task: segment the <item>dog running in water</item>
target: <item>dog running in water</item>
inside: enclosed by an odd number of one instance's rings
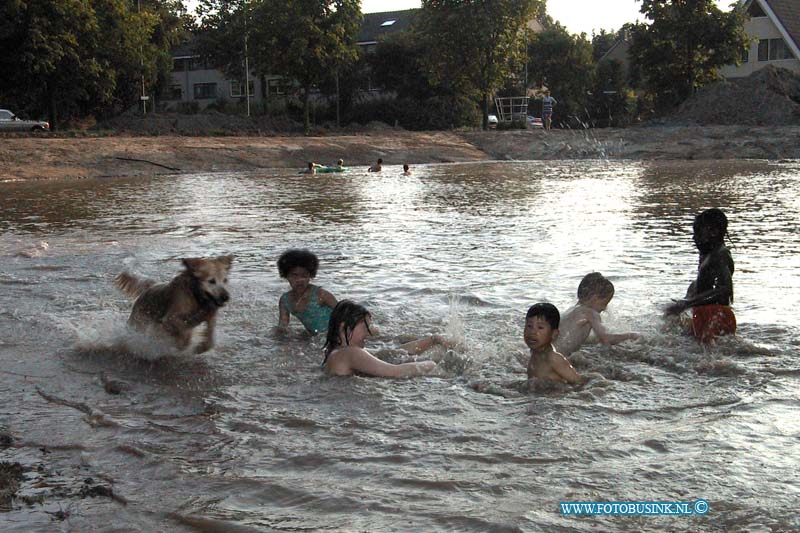
[[[181,260],[186,269],[168,283],[157,284],[154,280],[142,279],[125,272],[116,276],[114,283],[124,294],[136,299],[128,323],[133,329],[150,336],[169,341],[179,350],[184,350],[190,345],[193,329],[205,322],[206,326],[202,340],[195,348],[194,353],[204,353],[214,346],[214,333],[217,311],[227,303],[230,297],[227,289],[228,275],[233,259],[232,255],[213,258],[189,258]]]

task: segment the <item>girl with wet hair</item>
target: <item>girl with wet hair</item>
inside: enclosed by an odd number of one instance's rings
[[[677,315],[690,308],[692,309],[692,320],[690,332],[703,342],[710,342],[720,335],[732,334],[736,333],[736,318],[730,305],[733,301],[733,286],[732,277],[734,270],[734,263],[730,251],[724,244],[724,239],[727,234],[728,221],[726,215],[717,207],[702,212],[695,217],[693,224],[693,240],[699,252],[699,265],[696,279],[690,285],[685,298],[675,301],[664,310],[667,315]]]
[[[336,299],[331,293],[320,287],[310,283],[316,276],[319,264],[317,256],[308,250],[290,249],[282,254],[277,261],[279,274],[289,282],[291,290],[280,296],[279,303],[279,330],[288,330],[290,314],[299,319],[309,333],[315,334],[326,330],[332,309],[336,304]]]
[[[377,377],[406,377],[422,375],[431,372],[436,366],[436,362],[430,361],[395,364],[386,363],[364,349],[364,341],[373,334],[370,328],[372,320],[371,315],[365,307],[349,300],[342,300],[335,307],[330,318],[325,346],[325,356],[322,366],[330,374],[339,376],[350,375],[356,372]],[[441,345],[447,348],[452,347],[454,343],[439,335],[432,335],[401,345],[400,348],[411,355],[418,355],[437,345]]]

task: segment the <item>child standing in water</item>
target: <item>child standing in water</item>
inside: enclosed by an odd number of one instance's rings
[[[640,336],[634,332],[620,333],[609,333],[603,325],[600,315],[607,307],[614,295],[614,285],[600,273],[595,272],[586,275],[580,283],[577,292],[578,302],[564,314],[561,324],[560,334],[555,343],[555,347],[561,354],[568,356],[580,348],[585,342],[592,330],[601,344],[613,345],[631,339],[636,339]]]
[[[291,290],[283,294],[279,300],[279,328],[284,329],[288,328],[290,315],[297,317],[309,333],[315,334],[321,331],[326,331],[331,312],[336,303],[335,297],[323,288],[311,284],[311,280],[316,276],[319,262],[316,255],[307,250],[290,249],[282,254],[277,261],[279,274],[289,282]]]
[[[566,358],[553,347],[553,340],[559,336],[560,313],[554,305],[547,303],[537,303],[529,308],[527,313],[523,339],[530,350],[530,358],[527,368],[528,379],[535,378],[565,383],[578,384],[585,380],[577,372]]]
[[[395,364],[387,363],[374,356],[364,349],[365,339],[372,335],[371,327],[371,316],[365,307],[348,300],[343,300],[337,304],[332,313],[328,329],[325,347],[325,356],[322,366],[330,374],[339,376],[350,375],[356,372],[379,377],[409,377],[430,373],[436,366],[436,362],[430,361]],[[412,355],[418,355],[437,345],[441,345],[447,348],[452,347],[454,343],[439,335],[432,335],[401,345],[401,349]]]
[[[693,224],[693,240],[699,252],[699,265],[696,280],[690,284],[684,299],[674,301],[665,309],[666,315],[676,315],[692,307],[692,318],[691,333],[703,342],[711,342],[719,335],[736,334],[736,318],[730,305],[733,301],[733,288],[732,277],[734,270],[734,262],[730,252],[724,244],[724,238],[727,234],[728,221],[726,215],[717,207],[702,212],[695,217]]]

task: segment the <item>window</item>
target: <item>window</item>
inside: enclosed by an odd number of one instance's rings
[[[182,71],[191,70],[191,57],[180,57],[173,59],[173,71]]]
[[[198,83],[193,86],[195,99],[210,99],[217,98],[217,83]]]
[[[792,59],[791,53],[788,47],[782,39],[778,38],[779,39],[770,39],[769,48],[769,59],[773,60]]]
[[[791,51],[781,37],[776,39],[762,39],[759,41],[758,56],[758,62],[778,60],[792,59]]]
[[[230,96],[235,98],[238,97],[244,97],[246,96],[243,83],[239,81],[235,80],[230,80]],[[251,99],[254,95],[254,80],[248,80],[248,94]]]
[[[182,100],[183,94],[182,86],[178,85],[171,85],[167,98],[171,100]]]
[[[391,20],[387,20],[382,23],[381,26],[382,27],[387,27],[391,26],[396,23],[396,20],[392,19]]]
[[[285,95],[285,87],[283,84],[281,79],[271,79],[267,81],[268,87],[268,95]]]
[[[5,120],[10,120],[15,116],[10,111],[4,110],[0,110],[0,119]]]

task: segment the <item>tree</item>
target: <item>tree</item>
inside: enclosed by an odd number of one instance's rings
[[[309,99],[312,87],[322,82],[327,74],[342,69],[357,58],[355,39],[361,23],[360,0],[265,0],[252,6],[252,30],[250,42],[253,50],[256,66],[260,71],[276,73],[295,80],[301,88],[304,111],[304,129],[307,134],[310,130]]]
[[[419,29],[428,51],[425,60],[428,75],[433,82],[455,94],[479,97],[483,114],[483,128],[488,129],[489,99],[511,73],[513,61],[523,55],[529,37],[526,25],[544,9],[544,2],[540,0],[423,0]]]
[[[90,113],[107,114],[112,110],[132,104],[139,93],[142,76],[151,81],[157,77],[159,48],[152,40],[159,16],[147,9],[137,12],[129,0],[40,0],[33,2],[11,0],[0,4],[0,70],[0,96],[32,114],[47,114],[52,128],[57,129],[61,117],[81,116]]]
[[[645,87],[655,97],[657,108],[663,110],[673,107],[692,95],[697,88],[717,79],[719,67],[729,64],[738,64],[742,52],[748,44],[748,38],[744,30],[744,13],[738,8],[726,13],[717,8],[713,0],[642,0],[641,13],[654,22],[633,26],[632,36],[631,57],[636,67],[640,69]]]
[[[554,108],[553,123],[564,123],[569,116],[583,116],[586,103],[586,97],[591,85],[593,72],[592,46],[583,34],[573,35],[558,23],[554,23],[544,31],[535,35],[529,46],[529,76],[535,83],[548,87],[559,104]]]

